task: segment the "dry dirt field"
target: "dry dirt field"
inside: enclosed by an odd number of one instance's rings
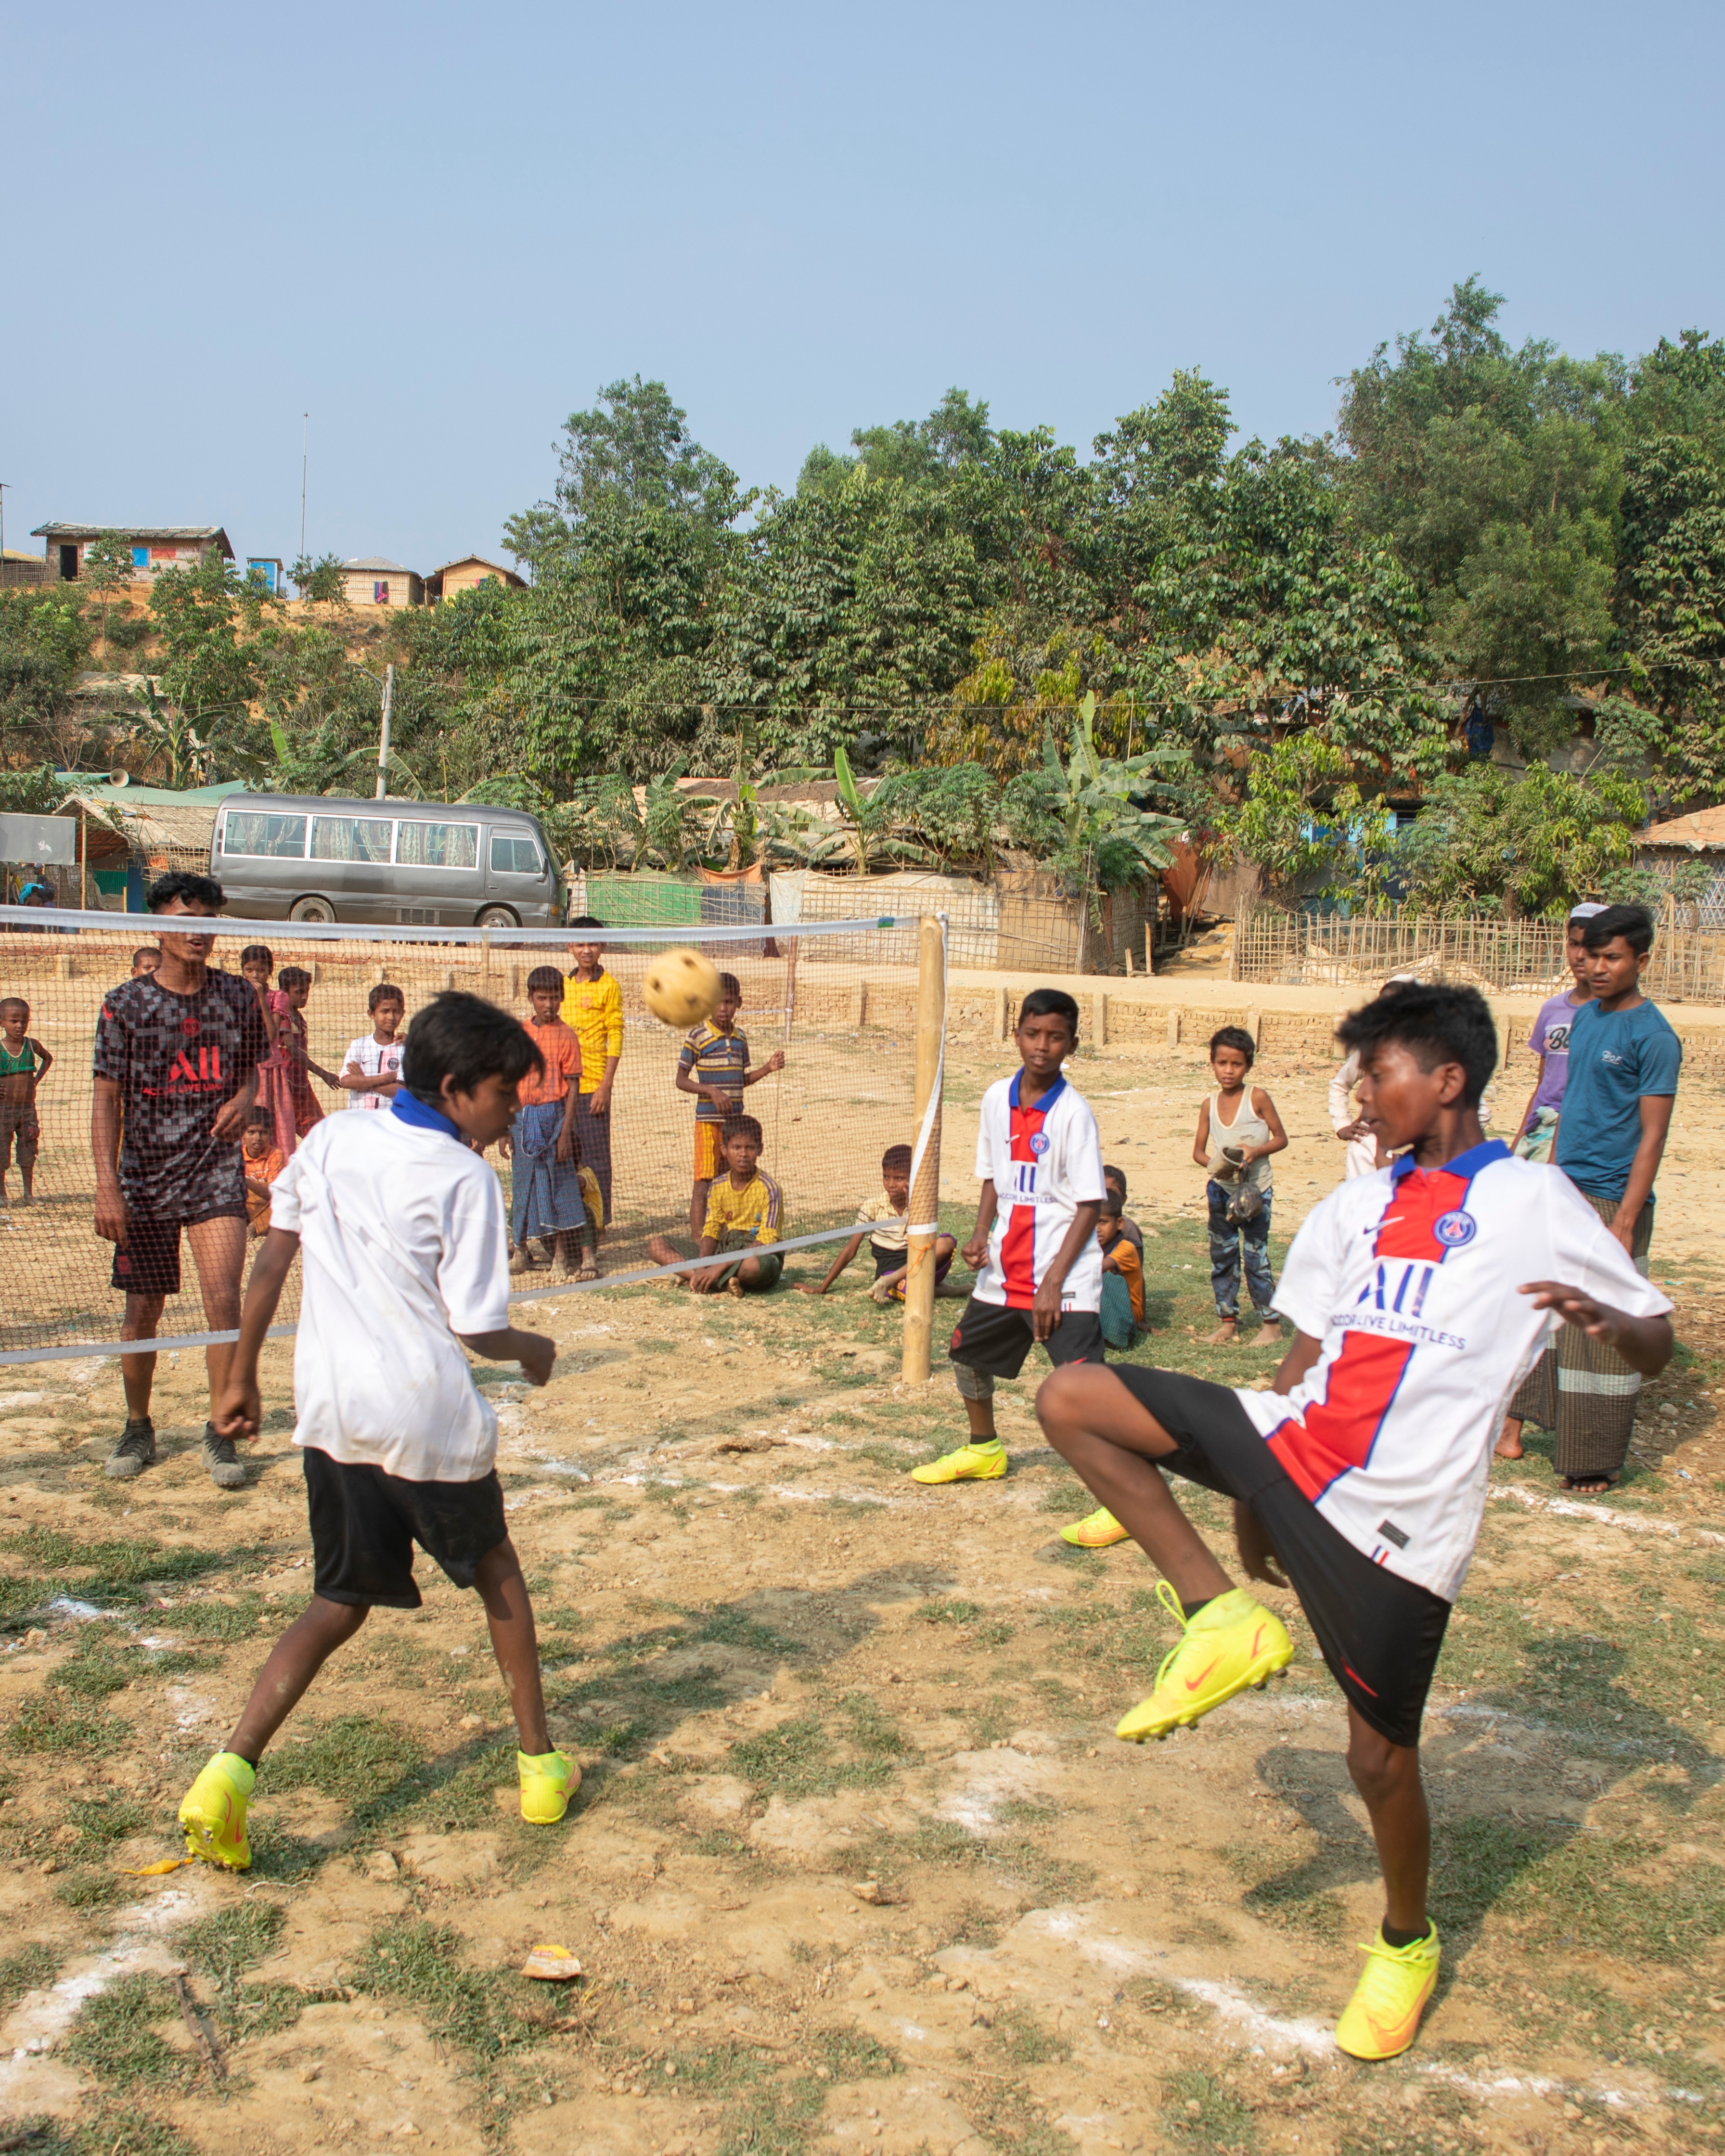
[[[542,1393],[489,1368],[513,1522],[538,1606],[554,1728],[587,1777],[565,1825],[530,1830],[513,1814],[512,1740],[478,1608],[429,1572],[421,1613],[377,1615],[316,1688],[260,1774],[251,1874],[142,1871],[177,1851],[172,1810],[304,1594],[307,1545],[285,1343],[265,1363],[270,1417],[244,1492],[217,1493],[198,1466],[202,1358],[182,1355],[157,1385],[163,1464],[131,1486],[100,1475],[121,1411],[112,1359],[11,1369],[0,1402],[0,2146],[99,2156],[393,2149],[619,2156],[973,2156],[1134,2150],[1452,2156],[1473,2149],[1707,2148],[1725,2131],[1725,1876],[1720,1867],[1725,1473],[1714,1402],[1725,1373],[1709,1192],[1720,1171],[1717,1080],[1698,1072],[1681,1098],[1652,1270],[1677,1286],[1681,1358],[1645,1395],[1630,1479],[1607,1505],[1556,1501],[1546,1450],[1502,1467],[1427,1722],[1446,1975],[1417,2047],[1375,2070],[1344,2061],[1328,2035],[1379,1907],[1363,1815],[1343,1768],[1343,1716],[1302,1626],[1290,1675],[1160,1748],[1121,1748],[1111,1731],[1173,1640],[1135,1550],[1074,1554],[1054,1534],[1085,1502],[1030,1413],[1035,1373],[1002,1393],[1014,1471],[1003,1484],[925,1491],[904,1471],[951,1440],[960,1420],[944,1360],[925,1389],[897,1383],[897,1322],[848,1279],[831,1297],[704,1301],[656,1287],[572,1294],[532,1306],[561,1353]],[[1213,1352],[1199,1177],[1187,1157],[1204,1069],[1196,1055],[1128,1048],[1081,1055],[1076,1066],[1145,1229],[1153,1331],[1134,1357],[1254,1383],[1273,1363],[1254,1342]],[[1317,1060],[1260,1063],[1295,1140],[1277,1167],[1277,1245],[1339,1171]],[[973,1036],[950,1056],[945,1216],[967,1216],[975,1102],[1003,1055]],[[578,1984],[536,1986],[516,1973],[539,1941],[579,1955]]]

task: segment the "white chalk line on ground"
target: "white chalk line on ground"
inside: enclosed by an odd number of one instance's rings
[[[1486,1495],[1493,1500],[1512,1500],[1529,1509],[1609,1525],[1628,1532],[1654,1532],[1679,1540],[1686,1534],[1713,1545],[1725,1545],[1725,1534],[1654,1517],[1625,1512],[1611,1507],[1577,1502],[1560,1496],[1544,1496],[1516,1483],[1490,1485]]]

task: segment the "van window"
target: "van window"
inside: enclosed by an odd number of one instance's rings
[[[531,837],[493,832],[490,843],[490,864],[492,873],[516,874],[537,876],[542,870],[542,860],[536,844]]]
[[[303,814],[282,814],[260,811],[230,810],[226,814],[222,849],[224,855],[275,858],[302,858],[305,855],[307,818]]]
[[[386,864],[390,860],[391,819],[319,815],[314,818],[311,858],[320,860]]]
[[[470,870],[478,865],[478,826],[469,824],[403,820],[400,824],[396,859],[398,865]]]

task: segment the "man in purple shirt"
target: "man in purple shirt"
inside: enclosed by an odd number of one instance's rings
[[[1584,902],[1573,908],[1568,918],[1565,956],[1574,979],[1573,987],[1548,999],[1542,1006],[1528,1038],[1528,1048],[1540,1060],[1538,1081],[1525,1110],[1513,1150],[1521,1158],[1540,1163],[1550,1163],[1568,1070],[1568,1041],[1575,1009],[1592,998],[1593,992],[1583,978],[1588,955],[1582,940],[1586,921],[1605,909],[1597,902]]]

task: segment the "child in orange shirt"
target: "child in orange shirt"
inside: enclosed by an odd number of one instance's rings
[[[255,1107],[249,1112],[242,1136],[242,1163],[249,1239],[259,1240],[267,1235],[270,1224],[270,1187],[285,1168],[285,1156],[275,1144],[273,1116],[269,1110]]]
[[[581,1194],[576,1116],[582,1059],[578,1035],[558,1015],[565,982],[557,968],[543,966],[531,972],[526,987],[532,1014],[524,1024],[543,1057],[543,1070],[521,1080],[517,1090],[519,1106],[503,1147],[512,1163],[511,1239],[516,1247],[510,1270],[517,1275],[536,1268],[529,1238],[548,1239],[554,1260],[554,1277],[590,1281],[598,1276],[594,1256],[582,1245],[597,1241]]]

